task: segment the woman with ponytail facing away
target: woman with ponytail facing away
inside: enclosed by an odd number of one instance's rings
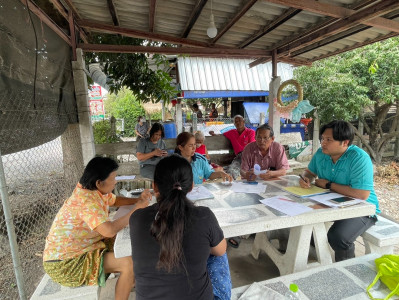
[[[213,212],[208,207],[194,206],[186,196],[193,186],[193,173],[189,162],[184,158],[178,155],[173,155],[162,159],[155,167],[153,187],[157,197],[157,203],[144,209],[136,211],[130,218],[130,232],[136,282],[136,300],[165,299],[193,300],[230,299],[231,289],[231,284],[226,253],[226,242],[221,229]],[[219,284],[211,285],[214,281]]]

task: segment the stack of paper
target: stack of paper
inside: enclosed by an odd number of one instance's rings
[[[260,201],[260,202],[285,214],[290,216],[294,216],[311,211],[312,211],[312,208],[306,206],[298,203],[286,197],[282,196],[276,196],[274,197],[269,198],[261,200]]]
[[[187,198],[192,201],[202,200],[205,199],[209,199],[214,198],[214,196],[208,189],[201,185],[197,185],[199,186],[194,186],[194,187],[191,192],[190,191],[187,195]]]
[[[364,202],[363,200],[350,197],[337,193],[328,193],[324,194],[311,197],[309,198],[311,199],[318,202],[328,206],[331,207],[344,207],[353,205]]]

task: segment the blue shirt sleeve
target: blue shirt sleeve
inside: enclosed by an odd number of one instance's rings
[[[207,160],[204,158],[206,157],[202,158],[201,159],[201,163],[203,167],[202,167],[204,171],[204,178],[207,179],[209,178],[214,171],[211,167]]]

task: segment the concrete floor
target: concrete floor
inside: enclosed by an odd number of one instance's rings
[[[242,239],[239,249],[228,247],[227,251],[230,267],[233,288],[250,284],[256,281],[262,281],[279,276],[279,272],[277,268],[267,255],[262,251],[257,261],[250,255],[254,238],[254,234],[247,239]],[[117,278],[107,280],[107,284],[106,287],[101,289],[100,300],[110,300],[114,299],[114,289]],[[365,254],[365,248],[360,237],[356,242],[356,256],[360,256]],[[129,300],[136,300],[134,289],[130,295]]]

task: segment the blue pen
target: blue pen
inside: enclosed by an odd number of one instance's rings
[[[256,181],[248,181],[243,183],[255,185],[259,183]]]

